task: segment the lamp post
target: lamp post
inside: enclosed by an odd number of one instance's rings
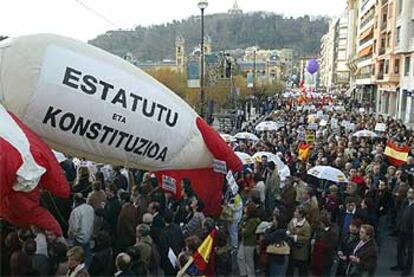
[[[200,59],[201,65],[200,88],[201,107],[200,110],[201,116],[205,119],[205,102],[204,81],[204,31],[204,11],[207,7],[208,5],[208,1],[206,0],[200,0],[198,3],[198,7],[201,11],[201,48],[200,55],[201,61]]]

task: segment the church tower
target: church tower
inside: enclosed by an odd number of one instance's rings
[[[179,36],[177,36],[175,46],[176,44],[176,66],[178,70],[182,72],[184,70],[185,66],[185,41],[183,37]]]
[[[228,10],[228,14],[233,15],[239,15],[243,13],[243,12],[239,7],[237,1],[238,0],[235,0],[235,1],[232,8]]]

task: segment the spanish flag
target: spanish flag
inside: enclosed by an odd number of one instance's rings
[[[397,145],[396,145],[390,141],[387,141],[387,145],[384,153],[387,157],[389,163],[397,167],[403,164],[407,161],[409,150],[410,152],[410,147],[406,145],[401,147]]]
[[[195,276],[215,276],[215,254],[214,249],[215,245],[215,241],[217,230],[218,229],[214,228],[198,248],[193,254],[184,267],[178,272],[177,276],[182,276],[186,275]]]
[[[298,159],[302,161],[305,161],[309,158],[310,154],[310,150],[311,144],[301,143],[299,146],[298,155]]]

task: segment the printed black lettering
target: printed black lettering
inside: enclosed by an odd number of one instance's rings
[[[156,143],[155,143],[149,148],[147,156],[151,158],[155,158],[157,155],[159,151],[159,145]]]
[[[139,137],[135,137],[135,140],[133,144],[132,145],[131,147],[130,142],[133,141],[134,137],[133,135],[129,135],[128,141],[126,143],[124,149],[125,151],[130,152],[135,149],[136,146],[139,140]]]
[[[120,131],[119,133],[120,137],[118,141],[118,142],[115,147],[118,148],[119,148],[119,147],[124,139],[126,138],[124,137],[126,137],[130,134]]]
[[[147,155],[148,150],[152,144],[154,142],[150,141],[149,142],[149,143],[146,147],[143,154],[144,156]]]
[[[149,141],[147,139],[141,138],[140,143],[140,144],[134,151],[135,154],[142,155],[143,153],[141,149],[146,145],[147,145]]]
[[[142,101],[143,99],[142,97],[133,93],[130,93],[130,97],[134,98],[133,99],[132,110],[133,111],[135,112],[136,110],[138,101]]]
[[[114,132],[109,142],[108,141],[108,146],[111,146],[117,135],[119,131],[118,130],[114,130]]]
[[[103,86],[102,95],[101,93],[101,98],[102,100],[106,100],[109,89],[114,89],[114,86],[101,80],[100,79],[99,84]]]
[[[155,103],[153,102],[151,107],[151,111],[149,113],[147,110],[148,101],[149,100],[145,99],[143,101],[143,114],[148,117],[152,117],[154,115],[155,109]]]
[[[84,118],[81,117],[80,116],[76,122],[75,126],[72,131],[73,134],[76,134],[78,131],[79,129],[79,134],[80,136],[84,136],[91,122],[88,118],[88,121],[87,119],[84,125]]]
[[[66,69],[63,81],[62,83],[66,85],[75,89],[78,89],[79,85],[76,83],[70,81],[74,81],[78,82],[82,73],[83,72],[81,72],[70,67],[66,67]],[[78,75],[80,76],[75,76]]]
[[[124,108],[126,109],[127,108],[126,97],[125,90],[122,89],[121,88],[111,102],[112,104],[121,103],[123,107]]]
[[[166,124],[171,127],[174,127],[176,125],[178,118],[178,113],[176,112],[174,112],[174,117],[173,121],[170,121],[171,114],[172,110],[170,109],[168,109],[167,117],[166,120]]]
[[[163,112],[167,110],[167,107],[164,106],[160,104],[157,104],[157,106],[160,110],[158,115],[158,119],[157,119],[160,123],[162,116]]]
[[[43,124],[47,124],[49,120],[51,121],[50,125],[53,127],[56,127],[56,116],[63,111],[61,109],[57,109],[54,111],[53,112],[54,107],[53,106],[49,106],[48,111],[47,111],[45,116],[43,120]]]
[[[160,153],[157,157],[156,160],[158,160],[165,161],[166,157],[166,156],[168,149],[167,147],[164,147]]]
[[[103,143],[104,142],[106,138],[109,133],[109,132],[113,132],[115,130],[112,128],[107,126],[103,126],[104,134],[101,139],[100,142],[101,143]]]
[[[101,130],[102,126],[100,123],[93,123],[90,125],[90,129],[89,131],[86,135],[86,137],[92,140],[95,140],[99,135],[99,131]]]
[[[75,123],[75,115],[69,112],[66,112],[61,118],[59,122],[59,128],[63,131],[68,131],[72,128]],[[69,120],[66,120],[67,119]]]
[[[81,89],[84,93],[92,95],[96,93],[97,89],[96,84],[97,84],[97,80],[94,76],[90,75],[85,75],[83,78],[83,83],[85,83],[81,85]]]

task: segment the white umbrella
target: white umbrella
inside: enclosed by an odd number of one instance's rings
[[[369,130],[361,130],[356,132],[351,136],[360,137],[375,137],[379,136],[374,132]]]
[[[265,131],[278,130],[282,125],[274,121],[264,121],[260,123],[255,127],[255,130],[260,131]]]
[[[246,153],[242,152],[240,152],[236,151],[235,153],[240,159],[244,165],[249,165],[254,163],[254,161],[252,157]]]
[[[234,137],[237,139],[244,140],[248,140],[257,141],[260,139],[257,136],[251,133],[247,132],[239,132],[241,133],[237,133]]]
[[[234,142],[237,141],[234,137],[228,134],[220,134],[220,135],[226,143]]]
[[[307,173],[319,179],[326,180],[338,183],[341,182],[347,182],[347,179],[343,172],[335,168],[328,166],[316,166],[310,169],[309,169]]]
[[[284,181],[288,175],[289,176],[291,175],[290,170],[288,166],[282,162],[282,161],[277,155],[270,152],[258,152],[253,155],[253,159],[258,159],[260,160],[262,156],[266,156],[268,161],[273,161],[277,167],[281,181]]]

